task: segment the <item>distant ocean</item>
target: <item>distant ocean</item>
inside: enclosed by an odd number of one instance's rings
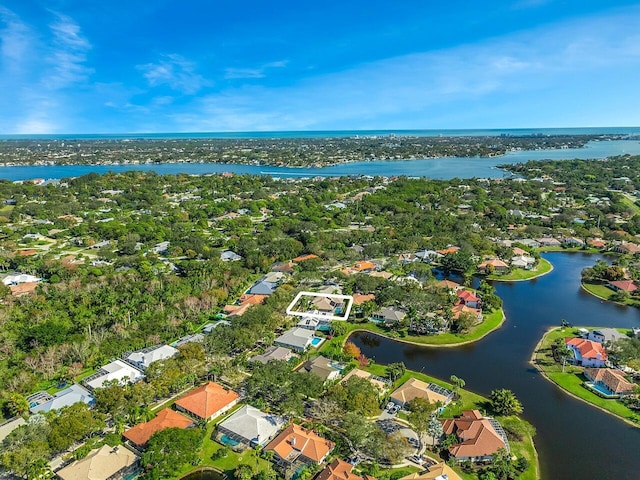
[[[338,138],[388,136],[392,135],[403,136],[435,137],[442,136],[494,136],[509,135],[514,136],[547,135],[640,135],[640,127],[586,127],[584,128],[546,128],[486,129],[438,129],[416,130],[337,130],[315,131],[274,131],[252,132],[203,132],[169,133],[76,134],[36,134],[14,135],[0,135],[0,140],[29,139],[70,140],[90,140],[101,139],[105,140],[148,139],[240,139],[247,138],[251,139],[272,138],[276,139],[297,138]]]

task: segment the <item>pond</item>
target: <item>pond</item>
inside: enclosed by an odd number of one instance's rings
[[[411,369],[424,372],[443,379],[456,375],[466,380],[466,388],[487,396],[494,388],[512,389],[524,405],[524,417],[537,428],[535,442],[539,454],[543,479],[640,479],[640,456],[632,452],[640,452],[640,430],[571,397],[542,377],[529,362],[533,349],[547,328],[560,325],[563,318],[575,325],[623,327],[640,327],[640,310],[603,302],[580,289],[580,271],[602,256],[563,252],[543,254],[555,267],[550,274],[528,282],[494,283],[498,294],[503,300],[507,319],[501,328],[477,343],[454,348],[431,348],[406,344],[365,333],[356,333],[350,338],[365,355],[382,364],[402,361]]]

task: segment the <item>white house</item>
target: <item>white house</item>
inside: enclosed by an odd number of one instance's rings
[[[102,387],[107,382],[116,380],[119,384],[134,383],[143,378],[144,378],[144,374],[139,370],[121,360],[116,360],[104,366],[95,374],[85,379],[84,384],[91,390]]]
[[[124,360],[128,363],[143,371],[151,364],[156,361],[167,359],[172,357],[178,353],[177,349],[168,345],[158,345],[156,346],[130,353],[124,356]]]

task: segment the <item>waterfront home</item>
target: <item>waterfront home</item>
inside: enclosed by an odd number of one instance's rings
[[[388,325],[394,324],[399,322],[403,320],[406,315],[406,311],[402,309],[394,307],[382,307],[376,312],[371,315],[371,320],[375,322],[384,323]]]
[[[573,353],[574,357],[573,364],[586,367],[603,367],[607,359],[607,354],[601,343],[581,338],[573,337],[568,337],[564,339],[567,346]]]
[[[143,378],[144,378],[144,374],[138,369],[120,360],[115,360],[106,365],[102,366],[98,372],[88,377],[83,380],[84,385],[91,390],[102,387],[107,382],[116,381],[121,385],[128,383],[134,383]]]
[[[526,238],[522,239],[517,239],[516,242],[530,248],[539,248],[541,245],[540,239],[529,239]],[[559,241],[558,243],[558,247],[560,245]],[[550,240],[554,240],[556,239],[552,239]]]
[[[264,448],[266,452],[273,452],[273,459],[276,464],[284,467],[296,464],[322,464],[335,447],[335,443],[321,437],[312,430],[304,428],[296,424],[291,424]]]
[[[249,362],[259,362],[265,364],[272,360],[281,361],[287,361],[295,356],[293,352],[290,349],[277,346],[274,345],[267,348],[264,353],[249,358]]]
[[[297,352],[304,352],[309,346],[321,343],[322,339],[314,335],[314,331],[304,328],[293,328],[285,332],[280,336],[275,339],[274,344],[291,349]]]
[[[468,313],[472,315],[476,318],[476,323],[480,323],[483,319],[483,315],[481,309],[469,307],[463,304],[459,304],[452,307],[451,311],[454,319],[458,319],[462,313]]]
[[[626,254],[632,255],[640,253],[640,245],[631,242],[623,241],[617,245],[616,244],[615,250],[616,252]]]
[[[439,402],[443,405],[449,404],[453,396],[453,392],[436,384],[425,382],[415,378],[411,378],[390,394],[390,400],[396,404],[402,407],[416,398],[423,398],[434,404]]]
[[[628,338],[626,335],[613,328],[600,328],[602,329],[593,330],[589,331],[587,335],[587,339],[600,343],[609,343],[614,342],[621,339]]]
[[[626,279],[628,280],[609,281],[607,286],[615,291],[622,291],[632,293],[638,290],[638,286],[634,280]]]
[[[89,405],[93,405],[95,400],[89,391],[80,385],[74,384],[69,387],[56,393],[51,395],[44,391],[35,394],[26,398],[30,405],[29,409],[31,413],[45,413],[54,410],[58,410],[76,403],[84,403]]]
[[[353,465],[340,459],[336,459],[329,464],[316,476],[315,480],[375,480],[375,478],[365,474],[361,476],[352,473]]]
[[[173,357],[179,353],[177,349],[168,345],[158,345],[141,350],[124,354],[122,359],[126,362],[143,371],[147,369],[153,362],[164,360]]]
[[[428,467],[426,471],[413,473],[404,477],[402,477],[398,480],[463,480],[450,466],[443,462],[440,462]]]
[[[560,241],[552,237],[542,237],[544,238],[540,238],[536,239],[540,246],[547,247],[559,247],[563,244]]]
[[[231,390],[226,389],[217,383],[210,382],[193,390],[175,402],[176,408],[181,411],[189,413],[198,418],[208,420],[223,414],[237,404],[240,398],[239,394]]]
[[[598,388],[596,389],[608,396],[612,396],[619,397],[632,394],[637,384],[628,381],[625,377],[622,371],[616,369],[604,368],[585,368],[583,372],[586,378],[592,382]]]
[[[155,418],[147,422],[140,423],[124,432],[123,437],[138,448],[143,448],[154,434],[168,428],[175,428],[186,429],[194,426],[194,422],[189,418],[169,408],[165,408],[157,414]]]
[[[336,363],[325,357],[319,356],[313,359],[308,360],[297,370],[301,372],[305,371],[316,375],[324,382],[335,380],[340,376],[342,368],[336,365]]]
[[[85,457],[56,472],[56,475],[63,480],[78,480],[82,479],[93,480],[109,480],[121,478],[131,474],[136,470],[139,457],[131,451],[121,446],[112,447],[104,444],[101,448],[93,450]]]
[[[458,290],[463,288],[461,285],[453,281],[449,280],[442,280],[437,283],[438,287],[447,289],[450,291],[457,292]]]
[[[217,427],[217,439],[222,443],[233,447],[238,450],[257,446],[263,446],[271,440],[280,430],[285,424],[284,418],[276,415],[264,412],[250,405],[245,405],[238,410],[222,422]]]
[[[512,258],[510,263],[512,267],[514,267],[529,270],[533,267],[535,263],[535,259],[533,257],[525,255],[519,255]]]
[[[458,303],[466,306],[475,309],[479,308],[480,302],[480,298],[475,295],[475,293],[468,290],[459,290],[455,293],[458,299]]]
[[[458,441],[449,447],[449,454],[457,462],[490,462],[495,454],[501,449],[506,449],[508,453],[510,449],[505,432],[497,421],[483,416],[478,410],[466,410],[458,417],[441,421],[445,435],[455,435]]]
[[[487,267],[492,266],[495,273],[503,273],[509,270],[509,266],[505,262],[496,258],[492,258],[494,259],[489,259],[482,262],[477,266],[478,271],[486,273]]]
[[[562,244],[565,245],[569,247],[584,247],[585,243],[583,240],[575,237],[567,237],[562,239]]]
[[[588,238],[587,243],[590,247],[595,248],[601,250],[605,249],[607,246],[607,242],[601,239],[594,239],[589,239]]]
[[[434,250],[422,250],[415,253],[416,257],[423,262],[430,263],[439,258],[443,257],[443,255]]]

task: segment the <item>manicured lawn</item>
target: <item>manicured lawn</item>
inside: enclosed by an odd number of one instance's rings
[[[621,202],[630,209],[633,214],[637,214],[640,213],[640,207],[633,198],[627,195],[628,194],[623,194],[622,199],[621,197]]]
[[[509,274],[503,275],[491,275],[486,277],[487,279],[499,281],[518,281],[529,280],[545,274],[551,271],[553,267],[551,263],[542,257],[535,268],[531,270],[526,270],[518,268],[513,268]]]
[[[540,346],[534,354],[535,366],[540,370],[545,373],[548,378],[562,388],[583,400],[622,418],[636,423],[640,422],[640,415],[614,399],[607,399],[599,396],[583,385],[584,379],[582,372],[582,368],[567,364],[563,373],[562,366],[553,359],[551,346],[557,339],[575,335],[577,328],[564,328],[558,327],[547,332],[541,342]],[[617,329],[623,334],[627,329]]]
[[[624,303],[613,300],[610,298],[616,293],[610,288],[604,284],[598,283],[587,283],[583,282],[582,287],[588,292],[600,298],[617,303],[633,306],[640,307],[640,300],[637,300],[632,297],[632,298],[627,299]]]

